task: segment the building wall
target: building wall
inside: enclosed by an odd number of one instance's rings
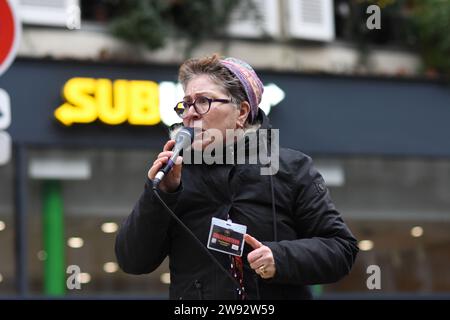
[[[411,76],[417,74],[421,65],[419,57],[415,53],[399,49],[374,48],[368,57],[368,68],[362,67],[358,64],[359,54],[355,44],[339,42],[323,43],[310,43],[258,40],[250,41],[235,39],[224,41],[206,41],[193,50],[192,56],[197,57],[208,55],[216,52],[228,56],[235,56],[245,60],[257,69],[267,69],[283,71],[324,72],[343,74],[355,74],[353,73]],[[86,23],[80,30],[74,30],[25,27],[18,53],[22,57],[49,57],[57,59],[102,60],[172,64],[178,65],[187,58],[184,56],[186,40],[169,40],[165,48],[152,52],[143,47],[124,42],[113,37],[108,33],[106,28],[98,25]]]

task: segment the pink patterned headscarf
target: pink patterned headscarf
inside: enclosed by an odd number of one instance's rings
[[[230,72],[238,78],[242,85],[247,95],[250,106],[250,120],[253,121],[258,113],[258,107],[261,101],[262,96],[264,89],[263,85],[261,81],[251,66],[247,63],[241,60],[232,57],[228,57],[220,61],[223,66],[227,68]]]

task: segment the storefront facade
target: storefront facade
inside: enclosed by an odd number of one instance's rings
[[[176,120],[172,107],[183,96],[176,82],[177,66],[145,65],[119,65],[112,63],[19,59],[0,79],[0,85],[9,95],[12,122],[7,131],[13,142],[13,157],[0,170],[3,187],[0,202],[0,220],[6,225],[0,232],[0,295],[40,295],[44,294],[96,296],[103,295],[157,297],[167,297],[168,269],[167,261],[151,275],[135,276],[126,275],[117,269],[113,250],[115,229],[131,210],[142,189],[148,167],[167,139],[167,125]],[[367,265],[380,265],[383,274],[380,294],[417,293],[438,294],[450,292],[450,277],[443,271],[450,263],[450,147],[449,141],[450,90],[445,84],[436,82],[281,73],[261,70],[260,75],[266,88],[265,106],[274,128],[280,128],[280,145],[300,150],[312,156],[323,173],[334,200],[359,240],[367,240],[351,275],[337,284],[314,288],[317,295],[346,293],[371,294],[375,292],[366,287]],[[78,265],[83,275],[82,289],[68,290],[66,268],[70,265]]]

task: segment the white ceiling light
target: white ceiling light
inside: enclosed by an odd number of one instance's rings
[[[0,220],[0,231],[3,231],[6,227],[6,226],[5,222]]]
[[[104,233],[113,233],[117,231],[118,230],[118,226],[117,223],[111,222],[107,222],[102,224],[101,229]]]
[[[81,248],[84,244],[84,242],[82,238],[78,237],[72,237],[68,239],[67,243],[69,247],[74,248]]]
[[[421,237],[423,235],[423,231],[424,232],[422,227],[420,226],[416,226],[412,228],[410,232],[411,234],[411,236],[416,237]]]
[[[359,249],[363,251],[369,251],[373,249],[374,245],[373,241],[369,240],[360,240],[358,244]]]
[[[78,275],[77,279],[79,283],[84,284],[89,283],[91,281],[91,277],[89,273],[82,273],[78,274]]]
[[[108,262],[103,265],[103,270],[107,273],[114,273],[118,271],[118,264],[114,262]]]

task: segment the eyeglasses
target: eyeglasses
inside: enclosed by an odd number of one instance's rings
[[[186,117],[191,106],[193,106],[196,112],[201,115],[205,114],[210,111],[211,103],[214,102],[229,103],[233,101],[230,99],[211,99],[203,96],[199,96],[191,103],[185,101],[181,101],[177,103],[174,109],[178,116],[182,119]]]

